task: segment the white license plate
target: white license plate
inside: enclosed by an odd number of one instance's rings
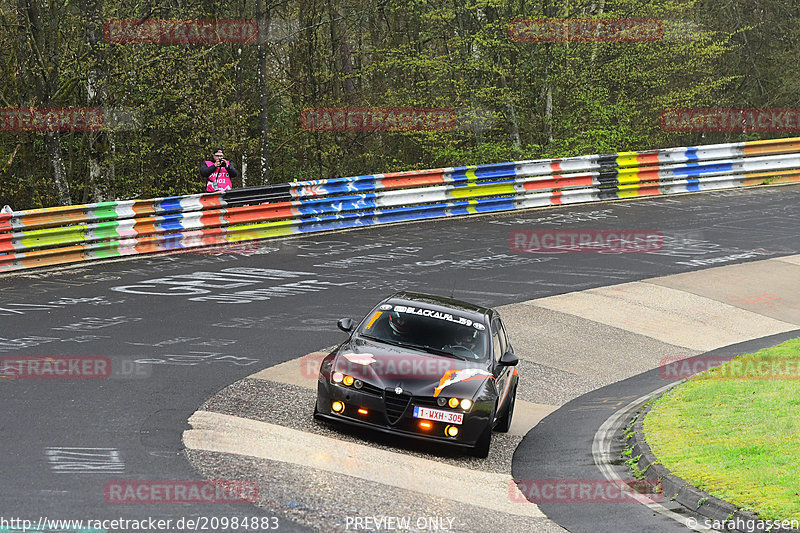
[[[459,425],[463,423],[463,413],[445,411],[415,406],[413,417]]]

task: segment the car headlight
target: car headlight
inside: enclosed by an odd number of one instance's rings
[[[340,372],[334,372],[331,377],[332,382],[336,384],[341,385],[348,387],[353,387],[360,390],[363,386],[363,381],[356,379],[352,376],[344,374]]]
[[[465,411],[469,411],[474,403],[471,399],[465,398],[455,398],[455,397],[448,400],[441,398],[437,399],[437,404],[442,407],[446,404],[453,409],[460,408]]]

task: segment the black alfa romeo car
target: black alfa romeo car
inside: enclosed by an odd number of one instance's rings
[[[444,297],[408,292],[400,292],[382,301],[357,324],[350,318],[339,319],[338,327],[351,335],[321,362],[314,418],[372,428],[379,431],[469,448],[475,456],[487,457],[493,431],[508,432],[514,408],[518,375],[515,367],[518,363],[499,315],[495,310]]]

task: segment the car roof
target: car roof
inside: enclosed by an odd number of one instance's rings
[[[496,313],[493,309],[451,298],[443,296],[407,291],[400,291],[385,300],[388,303],[394,304],[409,305],[417,304],[438,311],[450,312],[455,311],[465,317],[475,321],[482,321],[491,318]]]

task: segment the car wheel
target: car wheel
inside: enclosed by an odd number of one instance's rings
[[[502,433],[507,433],[510,428],[512,420],[515,403],[516,393],[516,384],[508,401],[508,406],[503,416],[498,420],[496,425],[495,430]]]
[[[488,457],[491,444],[492,434],[492,424],[495,414],[495,410],[493,409],[486,427],[484,431],[471,451],[472,455],[479,458],[484,458]]]

